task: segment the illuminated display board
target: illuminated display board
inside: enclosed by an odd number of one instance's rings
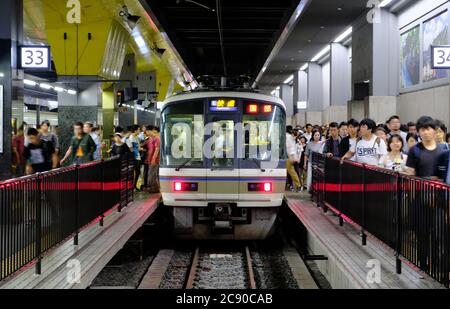
[[[235,99],[218,99],[216,100],[212,100],[210,103],[210,111],[213,112],[236,112],[238,109],[237,103]]]

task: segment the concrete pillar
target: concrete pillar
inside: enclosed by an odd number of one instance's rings
[[[297,125],[306,126],[306,109],[297,109],[298,102],[308,102],[308,74],[304,71],[299,71],[294,74],[293,94],[293,98],[295,113],[295,121]]]
[[[292,118],[294,114],[293,90],[293,87],[284,84],[280,86],[280,98],[282,99],[286,106],[286,113],[287,121],[288,125],[292,125]]]
[[[330,73],[330,106],[346,106],[348,101],[351,99],[351,66],[349,56],[349,52],[347,47],[337,43],[332,43],[331,46]]]
[[[308,69],[308,105],[306,113],[306,123],[317,124],[322,124],[323,99],[322,68],[321,66],[315,63],[310,63]]]
[[[23,93],[23,72],[17,70],[17,47],[23,43],[23,0],[2,0],[0,3],[0,10],[1,14],[0,23],[0,92],[0,180],[11,178],[11,146],[12,130],[11,126],[12,110],[12,102],[18,99],[18,94]]]
[[[99,109],[102,105],[102,97],[101,84],[96,83],[90,85],[82,84],[83,88],[78,90],[77,95],[72,95],[65,92],[58,93],[58,100],[59,104],[58,111],[58,119],[60,130],[60,144],[63,155],[68,148],[73,134],[73,124],[80,121],[85,122],[89,121],[94,123],[95,125],[98,124],[98,119]]]
[[[371,24],[367,22],[365,17],[360,19],[354,26],[353,41],[352,46],[353,50],[352,73],[352,85],[365,82],[369,83],[369,92],[364,104],[360,105],[353,104],[349,106],[349,114],[361,114],[360,108],[364,108],[364,115],[379,122],[384,122],[391,116],[397,113],[397,99],[399,83],[399,57],[391,57],[399,54],[399,41],[397,17],[393,14],[384,9],[381,9],[380,16],[380,22]],[[353,113],[352,108],[358,108],[357,112]]]

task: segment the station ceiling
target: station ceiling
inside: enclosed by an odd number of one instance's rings
[[[270,64],[259,82],[261,88],[276,86],[282,84],[285,80],[302,66],[309,61],[329,43],[348,28],[357,18],[368,12],[367,4],[367,0],[310,0],[308,5],[305,10],[304,14],[300,17],[296,26],[288,38],[280,51]]]
[[[247,75],[256,78],[288,22],[300,4],[300,0],[220,0],[224,39],[225,59],[228,76]],[[280,50],[272,60],[258,84],[262,88],[269,88],[280,84],[306,62],[310,61],[323,47],[341,33],[356,19],[367,11],[367,0],[302,0],[306,6],[298,22]],[[186,0],[145,0],[167,33],[194,76],[207,75],[223,75],[223,69],[218,28],[217,13]],[[200,0],[195,1],[211,9],[216,9],[217,0]]]
[[[271,51],[278,37],[299,3],[299,0],[224,0],[220,1],[214,0],[199,0],[195,2],[208,7],[206,8],[184,0],[146,0],[153,13],[162,25],[194,76],[209,75],[224,75],[218,27],[217,10],[217,2],[220,3],[223,31],[223,37],[227,75],[229,76],[248,75],[255,78]]]

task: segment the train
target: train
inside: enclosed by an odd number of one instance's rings
[[[281,99],[251,91],[215,90],[213,91],[196,91],[174,95],[163,102],[161,110],[161,162],[159,173],[160,187],[163,204],[171,214],[173,230],[177,238],[190,239],[213,239],[258,240],[265,239],[273,230],[277,215],[284,198],[286,179],[286,149],[285,145],[286,107]]]

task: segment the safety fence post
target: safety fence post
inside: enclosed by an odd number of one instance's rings
[[[80,165],[78,164],[76,165],[75,182],[75,230],[74,241],[74,245],[77,246],[79,245],[79,229],[80,231],[79,222],[79,215],[80,217],[79,210],[79,179]]]
[[[395,246],[396,254],[395,252],[396,260],[396,270],[397,274],[401,274],[402,270],[402,265],[400,257],[401,251],[401,234],[402,229],[401,220],[403,216],[402,215],[401,207],[402,203],[402,196],[401,179],[399,173],[397,173],[396,176],[396,197],[395,195],[396,201],[396,213],[395,217],[396,221],[396,242]]]
[[[36,252],[37,262],[35,268],[35,272],[37,275],[41,275],[42,253],[42,217],[41,219],[42,213],[42,191],[41,184],[42,186],[41,176],[39,172],[36,176],[37,185],[36,204],[36,229],[35,233],[36,241]]]
[[[366,165],[364,164],[362,168],[363,189],[362,200],[362,215],[361,230],[362,242],[362,246],[366,246],[367,244],[367,236],[365,233],[365,227],[366,206]]]
[[[338,201],[339,219],[339,225],[342,227],[344,224],[344,222],[342,214],[342,209],[343,211],[342,204],[343,185],[342,174],[343,164],[339,164],[339,196]]]
[[[105,180],[104,173],[104,166],[105,162],[103,158],[102,157],[100,165],[101,171],[101,188],[100,203],[102,210],[105,202],[104,199],[104,194],[105,190],[104,185]],[[104,213],[102,213],[101,216],[99,223],[99,226],[102,227],[104,226]]]

